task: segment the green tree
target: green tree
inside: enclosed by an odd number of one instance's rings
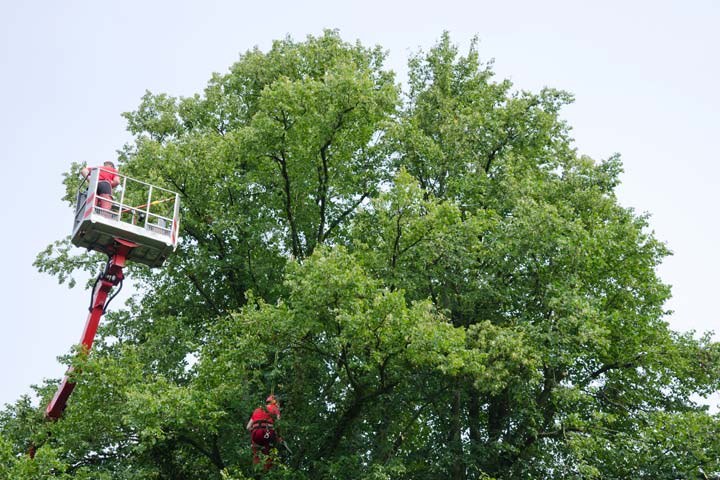
[[[494,81],[491,66],[481,63],[474,41],[464,56],[445,33],[434,47],[410,58],[408,87],[404,95],[383,63],[384,51],[344,42],[334,30],[319,37],[277,40],[268,52],[248,51],[224,75],[214,74],[203,93],[185,99],[147,92],[136,111],[124,114],[134,139],[119,155],[123,173],[182,193],[182,242],[161,270],[129,266],[139,290],[127,307],[107,315],[91,355],[70,355],[64,360],[75,365],[77,386],[62,420],[47,424],[29,398],[23,398],[0,414],[0,473],[8,478],[241,479],[263,476],[253,465],[244,423],[270,389],[283,395],[283,418],[278,427],[290,449],[281,448],[268,478],[395,479],[638,478],[709,478],[720,475],[719,418],[693,399],[720,389],[720,346],[709,337],[671,331],[665,320],[669,289],[654,272],[669,250],[651,234],[647,218],[619,205],[614,194],[622,169],[618,155],[599,162],[577,154],[559,110],[573,98],[563,91],[516,92],[509,81]],[[98,254],[75,255],[67,240],[54,243],[38,256],[37,267],[72,283],[74,272],[97,270]],[[35,387],[43,405],[54,392],[54,382]],[[71,202],[77,164],[64,180]],[[34,462],[24,454],[32,444],[38,449]]]

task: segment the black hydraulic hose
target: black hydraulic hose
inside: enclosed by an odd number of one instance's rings
[[[103,308],[103,314],[105,314],[108,307],[110,303],[120,292],[122,290],[123,280],[121,279],[118,285],[118,288],[106,302]]]
[[[104,278],[107,274],[109,270],[111,258],[108,254],[108,260],[105,265],[104,269],[102,273],[98,274],[94,283],[91,291],[90,304],[88,310],[92,311],[94,303],[94,299],[97,285],[101,278]],[[104,314],[104,309],[103,312]]]

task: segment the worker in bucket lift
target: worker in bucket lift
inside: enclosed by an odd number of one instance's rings
[[[81,176],[84,178],[88,178],[93,169],[99,169],[99,174],[97,188],[97,194],[99,198],[97,205],[104,210],[109,211],[111,207],[112,193],[113,188],[119,185],[120,181],[117,171],[113,162],[109,161],[105,161],[102,167],[89,167],[85,166],[81,171]]]
[[[259,450],[267,457],[263,469],[268,470],[272,465],[272,460],[269,456],[271,448],[274,447],[278,440],[274,426],[274,422],[280,418],[280,411],[277,398],[272,393],[267,397],[265,406],[256,408],[253,413],[246,426],[247,430],[251,432],[251,440],[253,456],[253,464],[258,464],[260,461]]]

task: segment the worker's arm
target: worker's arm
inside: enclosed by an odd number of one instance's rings
[[[90,172],[90,169],[86,166],[81,169],[80,174],[83,178],[87,178]]]
[[[249,432],[252,428],[252,424],[253,424],[252,418],[250,418],[246,426],[246,428]]]

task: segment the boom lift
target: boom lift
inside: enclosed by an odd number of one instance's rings
[[[91,349],[100,320],[112,298],[119,293],[124,276],[123,269],[127,261],[133,261],[153,267],[160,267],[177,246],[179,226],[179,194],[120,174],[120,185],[115,189],[120,199],[98,199],[97,187],[100,168],[95,168],[79,187],[71,241],[74,245],[108,254],[109,259],[103,271],[98,277],[93,288],[87,321],[80,342],[85,352]],[[59,419],[75,386],[70,377],[73,370],[71,366],[53,398],[47,406],[45,414],[48,418]],[[113,287],[119,287],[112,296],[108,297]]]

